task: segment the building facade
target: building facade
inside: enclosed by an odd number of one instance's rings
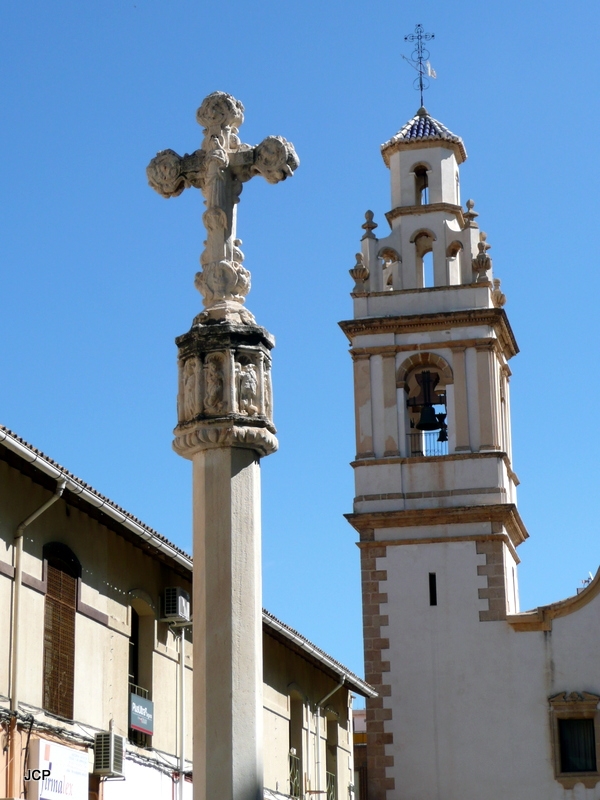
[[[352,270],[354,317],[340,324],[350,343],[354,369],[356,441],[354,512],[347,517],[360,535],[366,678],[380,694],[367,702],[368,797],[372,800],[480,800],[567,800],[600,797],[600,620],[599,575],[576,597],[528,612],[519,611],[517,548],[528,535],[515,503],[518,480],[512,465],[508,361],[519,351],[504,308],[505,298],[493,273],[486,235],[479,230],[472,200],[461,205],[459,170],[466,157],[464,142],[422,108],[381,150],[391,175],[391,209],[386,215],[391,231],[378,239],[372,211],[366,214],[360,253]]]
[[[5,428],[0,428],[0,716],[3,744],[0,760],[0,797],[45,800],[68,797],[72,800],[171,800],[175,797],[192,798],[192,630],[188,624],[193,562],[187,554]],[[302,797],[319,792],[331,800],[349,799],[353,781],[352,740],[352,694],[375,695],[373,689],[321,650],[268,613],[263,613],[264,706],[263,711],[265,796]]]

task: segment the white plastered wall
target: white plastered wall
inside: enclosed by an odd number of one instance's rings
[[[402,800],[442,800],[449,797],[478,800],[598,800],[600,788],[565,790],[554,778],[548,698],[562,691],[589,691],[600,695],[600,682],[598,642],[600,638],[600,595],[577,612],[554,620],[551,631],[516,632],[507,621],[479,621],[479,611],[487,609],[487,600],[478,600],[478,589],[485,587],[485,577],[477,575],[477,566],[483,564],[486,556],[477,554],[475,542],[389,546],[386,557],[378,559],[378,569],[387,569],[388,581],[380,583],[380,591],[388,593],[388,603],[381,606],[381,614],[389,614],[390,624],[381,629],[381,635],[390,639],[390,649],[382,651],[382,658],[390,660],[391,670],[384,679],[392,686],[392,695],[383,702],[393,710],[393,719],[386,723],[386,732],[393,733],[393,743],[386,751],[395,758],[387,773],[401,789]],[[428,575],[436,572],[438,606],[429,606]],[[511,566],[510,560],[505,558],[507,571]]]

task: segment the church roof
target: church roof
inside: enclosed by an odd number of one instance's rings
[[[423,142],[441,141],[450,143],[456,153],[460,164],[466,160],[467,156],[463,141],[440,122],[429,115],[425,108],[421,107],[415,116],[411,119],[389,140],[381,146],[382,155],[387,166],[389,166],[389,156],[398,149],[403,149],[407,145],[417,145]]]

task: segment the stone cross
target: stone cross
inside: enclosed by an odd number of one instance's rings
[[[299,160],[292,144],[280,136],[269,136],[256,146],[241,143],[238,132],[243,120],[244,107],[241,102],[225,92],[214,92],[205,98],[196,115],[198,123],[203,126],[204,138],[200,149],[182,157],[170,149],[159,152],[146,169],[149,185],[165,198],[179,196],[187,187],[196,187],[202,191],[206,208],[202,218],[208,236],[200,260],[202,271],[196,274],[195,284],[202,295],[205,311],[194,320],[195,324],[212,320],[239,323],[254,323],[254,316],[242,306],[250,288],[250,272],[242,266],[243,258],[236,232],[236,208],[244,183],[256,175],[261,175],[270,183],[275,184],[289,177],[299,165]]]

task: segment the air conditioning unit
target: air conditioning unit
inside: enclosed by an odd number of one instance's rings
[[[125,748],[125,738],[111,731],[109,732],[103,732],[95,734],[94,749],[94,774],[109,777],[120,777],[124,775],[123,767]]]
[[[190,597],[188,593],[180,587],[167,587],[164,592],[163,605],[163,619],[170,622],[189,622],[190,618]]]

